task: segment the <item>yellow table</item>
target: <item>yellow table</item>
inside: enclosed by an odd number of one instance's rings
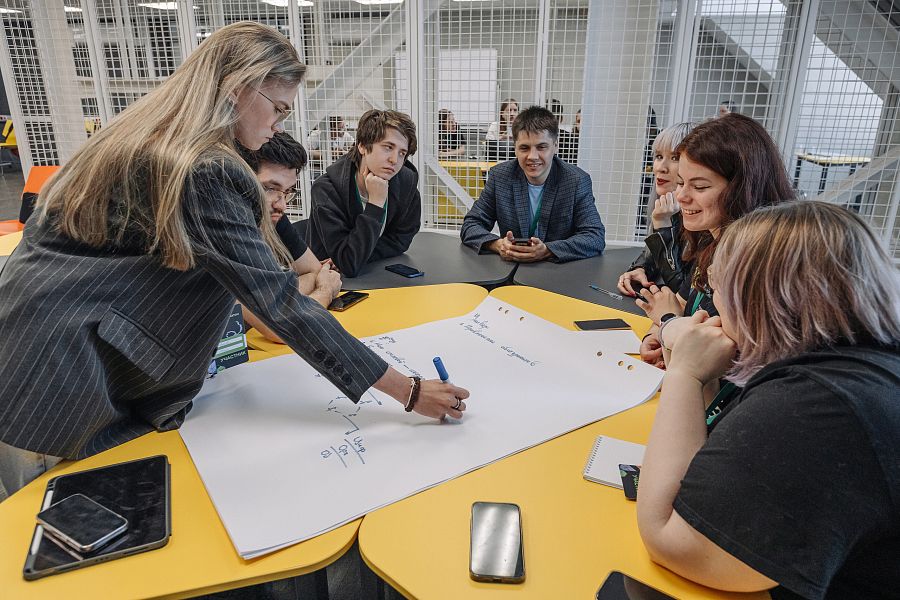
[[[359,520],[307,541],[252,561],[242,561],[235,551],[177,432],[152,433],[82,461],[66,462],[34,481],[0,505],[0,598],[79,598],[186,597],[310,573],[326,566],[341,556],[355,542]],[[166,453],[172,467],[172,536],[167,546],[161,549],[31,582],[22,579],[22,568],[47,480],[54,476],[148,456]],[[354,334],[361,337],[463,314],[471,310],[488,295],[483,288],[462,284],[373,291],[367,300],[337,317]],[[279,354],[291,351],[285,347],[270,344],[270,349]],[[273,355],[263,349],[252,352],[255,358]]]
[[[22,231],[18,232],[12,233],[6,235],[0,236],[0,256],[9,256],[22,239]]]
[[[485,161],[467,160],[442,160],[438,162],[447,172],[454,179],[468,192],[473,201],[478,199],[485,185],[487,171],[497,163]],[[465,207],[460,207],[457,201],[448,197],[443,191],[437,191],[437,208],[435,219],[438,223],[460,225],[465,214]]]
[[[582,471],[596,436],[602,434],[646,444],[657,404],[655,400],[575,431],[384,508],[365,516],[359,534],[359,550],[370,568],[407,597],[433,600],[467,598],[592,598],[609,570],[619,570],[679,598],[762,598],[768,595],[725,594],[692,583],[652,563],[639,539],[634,503],[626,500],[620,490],[583,480]],[[470,510],[474,501],[513,502],[522,508],[526,581],[519,585],[476,583],[468,575]],[[491,295],[573,330],[572,320],[619,317],[627,321],[642,335],[650,324],[645,318],[528,287],[512,286],[495,289]],[[547,409],[564,411],[564,402]]]

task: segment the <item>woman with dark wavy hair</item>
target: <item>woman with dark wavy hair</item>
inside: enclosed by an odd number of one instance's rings
[[[731,113],[720,118],[702,123],[686,136],[676,150],[679,156],[676,198],[680,206],[682,219],[681,260],[690,265],[679,290],[653,285],[642,290],[636,302],[658,326],[661,320],[669,315],[690,315],[701,309],[712,315],[717,314],[707,279],[707,269],[711,263],[720,237],[731,223],[758,208],[774,205],[794,197],[781,156],[774,142],[761,124],[741,114]],[[662,350],[654,327],[642,343],[641,354],[645,362],[663,367]]]

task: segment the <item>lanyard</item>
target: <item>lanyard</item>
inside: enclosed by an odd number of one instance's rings
[[[529,232],[529,237],[535,236],[539,222],[541,213],[542,201],[544,193],[544,188],[542,188],[539,197],[538,203],[534,213],[533,213],[530,227]]]
[[[726,382],[721,388],[706,411],[706,422],[709,426],[720,415],[723,409],[730,399],[734,392],[738,389],[736,385],[731,382]]]
[[[693,315],[698,309],[701,302],[705,295],[703,292],[698,291],[691,311],[690,315]]]

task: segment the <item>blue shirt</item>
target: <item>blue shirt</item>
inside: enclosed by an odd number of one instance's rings
[[[528,183],[528,190],[530,206],[530,212],[531,218],[533,221],[543,192],[544,184],[537,186]],[[538,237],[538,228],[535,228],[534,237]]]

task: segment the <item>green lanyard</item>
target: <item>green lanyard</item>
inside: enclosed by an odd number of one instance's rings
[[[702,292],[698,291],[691,311],[689,315],[693,315],[697,311],[702,300],[706,295]]]
[[[544,188],[542,188],[539,196],[539,200],[537,206],[533,215],[529,231],[529,237],[533,237],[537,231],[537,227],[539,223],[541,213],[542,201],[544,193]]]
[[[734,392],[738,390],[737,386],[731,382],[727,382],[721,388],[706,411],[706,421],[707,425],[712,424],[721,413],[725,406],[731,398]]]

